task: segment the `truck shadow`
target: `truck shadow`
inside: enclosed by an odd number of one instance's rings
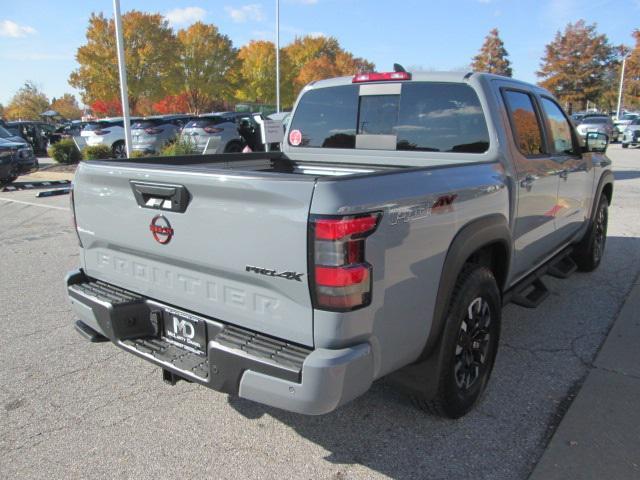
[[[353,464],[360,465],[393,478],[527,478],[567,408],[567,400],[579,386],[614,320],[640,269],[640,237],[609,237],[605,257],[599,269],[590,274],[577,273],[568,281],[553,279],[545,280],[553,294],[534,311],[511,305],[504,308],[501,345],[493,376],[486,393],[476,409],[460,420],[452,421],[430,416],[416,409],[407,396],[395,390],[385,378],[378,380],[365,395],[329,414],[317,417],[304,416],[269,407],[235,397],[229,397],[228,403],[239,414],[252,422],[266,416],[271,417],[294,430],[301,437],[327,450],[327,477],[333,471],[334,478],[342,478]],[[295,448],[292,444],[291,462],[295,461]]]

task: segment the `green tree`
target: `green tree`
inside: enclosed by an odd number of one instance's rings
[[[275,83],[275,45],[268,41],[252,41],[240,49],[238,57],[241,62],[239,87],[236,95],[241,100],[261,103],[274,104],[276,100]],[[292,72],[291,65],[286,52],[282,51],[280,57],[281,85],[281,104],[285,107],[290,107],[293,103]]]
[[[67,93],[65,93],[62,97],[52,100],[50,108],[54,110],[60,114],[63,118],[70,120],[76,120],[81,118],[83,113],[74,95]]]
[[[220,34],[217,27],[200,22],[196,22],[187,29],[179,31],[177,35],[179,46],[179,67],[183,83],[182,90],[185,94],[190,112],[197,113],[209,108],[217,101],[230,101],[235,94],[239,64],[237,52],[229,38],[225,35]]]
[[[137,11],[131,11],[122,15],[130,109],[135,113],[138,102],[143,98],[152,101],[158,100],[175,89],[178,83],[178,45],[174,34],[167,22],[161,14],[150,14]],[[69,80],[70,85],[81,90],[84,103],[90,104],[97,100],[107,101],[119,98],[119,82],[114,22],[103,15],[93,13],[90,18],[86,34],[87,43],[77,49],[76,59],[81,67],[71,73]]]
[[[508,58],[509,54],[505,48],[504,43],[500,37],[498,29],[494,27],[485,38],[485,40],[478,54],[473,59],[471,67],[474,71],[490,73],[510,77],[512,77],[512,72],[511,63]]]
[[[540,69],[536,74],[542,79],[540,85],[555,93],[560,100],[571,105],[577,105],[582,109],[586,108],[587,101],[596,102],[606,89],[607,72],[611,70],[611,65],[614,60],[614,50],[605,35],[601,35],[596,32],[596,25],[587,25],[582,19],[574,24],[568,24],[563,32],[558,32],[552,42],[547,45]]]
[[[8,119],[16,119],[33,120],[40,119],[40,114],[49,109],[49,101],[46,95],[31,81],[27,81],[17,92],[6,107],[5,114]]]
[[[5,107],[0,102],[0,119],[4,118],[5,112]]]

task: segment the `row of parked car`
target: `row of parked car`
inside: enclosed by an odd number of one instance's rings
[[[605,133],[609,138],[611,142],[621,142],[623,148],[627,148],[630,146],[637,146],[640,142],[640,114],[636,113],[626,113],[615,119],[608,115],[603,113],[577,113],[572,116],[577,126],[576,130],[581,137],[585,138],[588,132],[596,132]]]
[[[185,114],[162,115],[131,119],[132,151],[147,154],[158,154],[167,144],[178,139],[191,143],[196,151],[203,153],[223,153],[242,152],[247,146],[253,151],[265,150],[261,140],[260,126],[262,115],[258,113],[236,112],[216,112],[196,116]],[[90,122],[73,122],[62,127],[50,141],[54,142],[63,137],[73,137],[80,149],[90,146],[105,145],[111,148],[114,156],[120,158],[126,156],[124,124],[122,117],[102,119]],[[278,114],[280,120],[288,115]]]

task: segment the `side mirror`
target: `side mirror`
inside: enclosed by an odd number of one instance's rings
[[[605,153],[609,142],[609,138],[606,134],[599,132],[588,132],[586,136],[586,140],[585,147],[586,152],[601,153]]]

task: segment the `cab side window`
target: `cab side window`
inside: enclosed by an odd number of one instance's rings
[[[543,97],[542,103],[551,136],[551,145],[552,153],[556,154],[569,155],[575,153],[573,142],[571,126],[567,118],[557,104],[549,98]]]
[[[515,141],[522,154],[526,156],[538,156],[546,153],[545,151],[541,126],[531,96],[524,92],[512,90],[504,90],[503,95],[510,117]]]

